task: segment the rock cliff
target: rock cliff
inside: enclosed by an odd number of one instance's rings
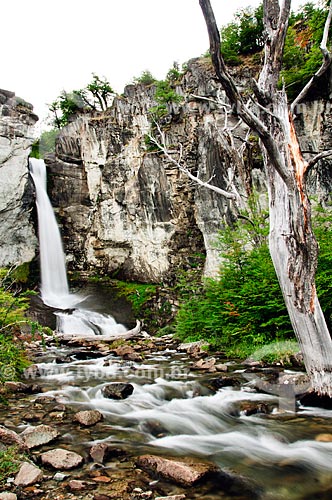
[[[51,198],[62,226],[66,251],[73,269],[93,270],[134,280],[158,282],[171,279],[180,268],[186,267],[197,254],[206,254],[205,274],[213,275],[218,269],[219,257],[215,245],[219,230],[236,215],[232,202],[209,190],[195,185],[166,158],[147,144],[146,137],[151,130],[151,118],[149,111],[154,104],[155,86],[133,85],[126,87],[124,95],[115,99],[111,108],[103,114],[83,114],[63,129],[58,139],[55,156],[47,158]],[[187,70],[175,90],[183,98],[182,103],[168,105],[168,114],[162,121],[169,149],[178,150],[181,144],[183,162],[192,173],[225,189],[232,180],[244,202],[253,184],[264,193],[264,177],[255,137],[245,141],[246,131],[234,115],[225,112],[228,108],[224,93],[215,78],[208,59],[196,59],[189,62]],[[316,101],[300,108],[297,121],[303,147],[307,151],[315,151],[331,142],[331,125],[324,118],[328,104],[326,101]],[[320,164],[317,175],[312,175],[311,190],[327,201],[330,193],[331,178]],[[236,75],[239,86],[245,87],[251,74],[247,68],[241,68]],[[222,132],[227,119],[227,126],[235,127],[233,138]],[[247,178],[244,171],[245,162],[251,162],[252,176]],[[240,161],[237,152],[241,147],[244,154],[244,163]],[[234,180],[230,178],[230,170],[235,171]],[[217,99],[224,104],[218,107],[215,103]]]
[[[18,265],[33,260],[37,243],[34,226],[31,220],[31,209],[34,203],[31,185],[28,174],[28,159],[33,141],[33,127],[38,118],[33,112],[32,106],[19,98],[12,92],[0,90],[0,266]]]

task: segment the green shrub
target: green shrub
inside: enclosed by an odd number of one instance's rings
[[[220,245],[223,262],[218,279],[208,279],[203,281],[197,276],[192,280],[192,274],[183,276],[180,281],[180,306],[176,320],[176,332],[181,339],[186,341],[207,340],[217,349],[223,350],[228,356],[246,357],[266,344],[294,339],[293,331],[268,249],[267,240],[268,226],[265,212],[257,209],[257,200],[253,199],[248,213],[242,214],[233,227],[226,227],[220,237]],[[332,321],[332,255],[331,251],[332,231],[332,212],[319,212],[314,218],[315,228],[320,247],[319,261],[316,279],[317,291],[325,315],[330,328]],[[270,357],[282,356],[277,352]]]

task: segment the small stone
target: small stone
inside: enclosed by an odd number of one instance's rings
[[[103,494],[96,494],[95,496],[94,494],[93,500],[111,500],[111,497],[107,495]]]
[[[84,481],[76,480],[73,480],[69,481],[68,485],[70,489],[70,490],[75,491],[81,491],[85,489],[86,489],[86,484]]]
[[[105,459],[106,456],[107,458],[107,453],[109,449],[109,445],[106,443],[98,443],[94,445],[93,445],[90,450],[90,455],[94,462],[103,463]]]
[[[28,462],[23,462],[15,478],[14,483],[17,486],[21,486],[23,487],[32,485],[40,481],[43,477],[43,472],[39,468],[32,464]]]
[[[7,492],[0,492],[0,500],[17,500],[17,495],[13,493]]]
[[[53,480],[60,482],[65,480],[65,479],[69,476],[60,472],[58,472],[53,476]]]
[[[44,453],[41,456],[41,460],[44,465],[48,465],[56,469],[63,470],[67,470],[75,468],[79,466],[83,463],[83,457],[77,453],[63,449],[57,448],[59,449],[54,449]]]
[[[179,495],[175,495],[159,497],[156,497],[155,500],[183,500],[187,497],[183,494]]]
[[[96,476],[98,477],[94,477],[92,480],[96,482],[105,483],[109,483],[111,481],[110,477],[106,476]]]
[[[29,449],[35,448],[43,445],[49,443],[57,438],[60,434],[57,429],[55,429],[47,425],[38,425],[40,426],[30,427],[21,433],[21,437],[22,437],[25,444]]]
[[[105,398],[114,399],[120,400],[128,397],[133,393],[134,389],[133,385],[129,383],[120,383],[114,382],[116,383],[112,383],[105,385],[102,389],[102,393]]]
[[[218,372],[227,372],[228,370],[228,366],[225,364],[216,364],[215,367]]]
[[[75,414],[74,419],[74,420],[79,422],[81,425],[86,426],[92,426],[99,422],[103,419],[103,417],[102,413],[97,410],[88,410],[84,411],[81,411]]]

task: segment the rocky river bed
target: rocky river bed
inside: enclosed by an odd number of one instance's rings
[[[24,382],[7,383],[5,388],[8,405],[2,405],[0,412],[0,443],[3,448],[14,445],[24,453],[19,471],[0,486],[0,500],[35,498],[43,500],[77,499],[96,500],[182,499],[213,500],[279,499],[298,500],[330,499],[332,495],[332,440],[331,411],[328,403],[315,407],[308,397],[301,400],[301,394],[307,392],[308,384],[305,374],[298,370],[286,370],[282,367],[268,367],[256,362],[243,364],[223,359],[221,354],[210,356],[200,344],[181,344],[170,335],[158,338],[142,333],[131,339],[108,342],[75,339],[59,341],[50,336],[44,345],[40,340],[32,344],[34,363],[26,370]]]

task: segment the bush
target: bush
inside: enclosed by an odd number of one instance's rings
[[[232,227],[225,228],[220,237],[220,243],[223,262],[218,279],[209,279],[202,282],[196,275],[196,280],[192,281],[192,275],[181,278],[184,282],[181,286],[180,306],[176,321],[176,332],[181,339],[186,341],[207,340],[217,349],[223,349],[228,356],[245,357],[266,344],[293,339],[294,335],[267,245],[267,234],[268,230],[266,215],[263,211],[258,211],[256,202],[251,204],[250,212],[242,215]],[[331,252],[332,230],[332,214],[320,212],[313,218],[320,247],[319,261],[316,280],[318,295],[329,326],[332,322],[332,259]]]

